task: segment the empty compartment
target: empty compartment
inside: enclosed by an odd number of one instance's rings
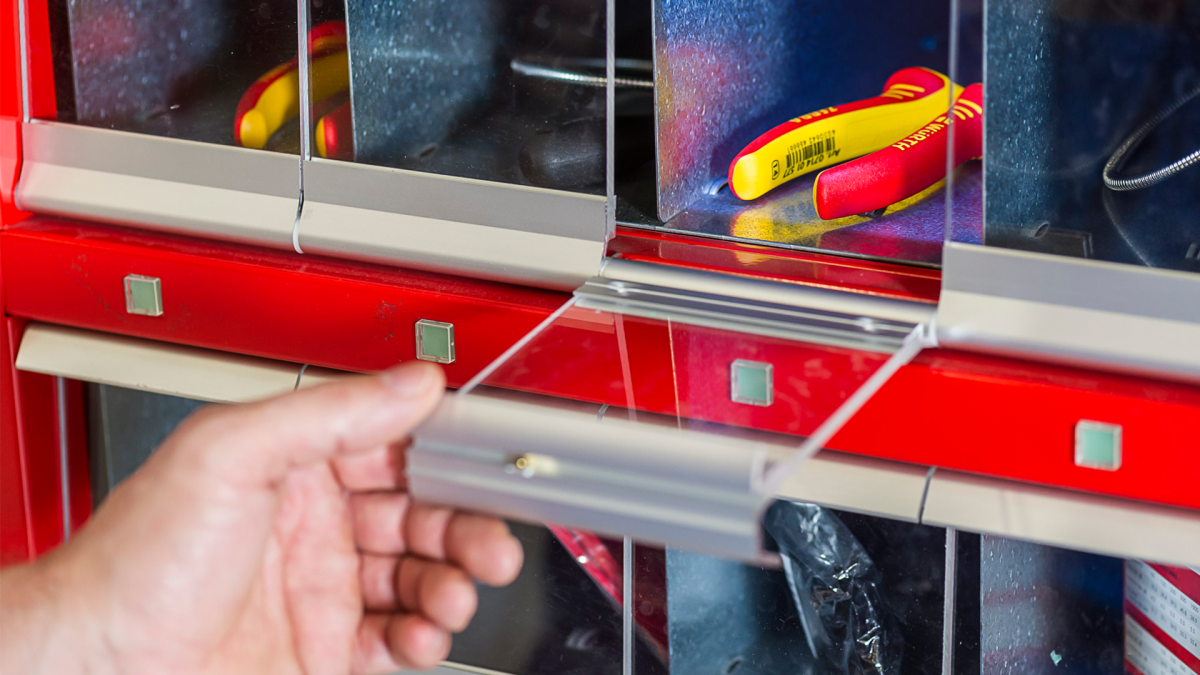
[[[652,21],[646,24],[640,4],[618,1],[617,58],[654,54],[654,131],[625,120],[650,112],[634,102],[623,108],[619,85],[616,111],[618,221],[624,224],[736,240],[933,266],[939,264],[946,223],[946,115],[959,88],[940,78],[950,72],[950,2],[937,0],[900,4],[814,0],[802,2],[677,2],[654,0]],[[966,162],[959,170],[955,203],[967,204],[983,190],[979,162]],[[958,68],[956,85],[966,86],[981,79],[979,59],[973,69]],[[919,140],[924,154],[909,150]],[[831,169],[818,187],[817,175]],[[653,159],[645,150],[654,143]]]

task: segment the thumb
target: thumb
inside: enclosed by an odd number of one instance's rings
[[[248,487],[266,487],[282,481],[290,470],[333,458],[377,449],[403,440],[434,410],[444,391],[445,381],[441,369],[431,363],[413,362],[390,369],[379,376],[357,377],[302,390],[250,405],[204,411],[188,421],[173,438],[181,446],[173,450],[188,455],[201,454],[204,467]]]

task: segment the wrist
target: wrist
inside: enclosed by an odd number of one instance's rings
[[[100,637],[94,629],[96,623],[86,607],[87,601],[52,555],[35,563],[0,570],[0,675],[51,675],[106,673],[111,670],[104,666],[107,660]]]

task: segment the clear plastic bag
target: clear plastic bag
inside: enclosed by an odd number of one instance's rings
[[[790,589],[813,655],[839,672],[849,675],[899,675],[903,651],[903,640],[896,621],[883,600],[880,574],[863,546],[833,511],[815,505],[778,501],[770,508],[764,518],[764,527],[777,543]]]

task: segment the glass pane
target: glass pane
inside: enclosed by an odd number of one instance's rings
[[[941,673],[945,532],[941,529],[834,511],[811,505],[779,502],[767,513],[766,526],[783,556],[783,568],[755,567],[678,550],[637,546],[635,560],[635,617],[639,640],[661,647],[636,654],[634,672],[640,675],[668,671],[676,675],[773,674],[937,675]]]
[[[55,118],[61,122],[182,139],[295,153],[299,147],[296,5],[286,0],[258,0],[244,3],[213,0],[166,0],[155,2],[134,0],[53,0],[48,5],[53,49]]]
[[[940,264],[945,218],[945,135],[930,126],[949,109],[953,87],[939,78],[949,69],[949,4],[943,0],[894,3],[844,0],[687,2],[654,1],[652,19],[638,2],[617,2],[619,56],[654,53],[656,126],[626,124],[618,102],[617,171],[618,221],[626,224],[799,249],[812,249],[933,266]],[[919,133],[922,150],[887,149]]]
[[[1113,0],[992,0],[986,4],[987,135],[984,243],[988,245],[1176,270],[1200,271],[1200,167],[1179,160],[1200,155],[1200,1],[1144,2]]]
[[[507,2],[500,0],[390,0],[382,2],[355,0],[312,0],[313,30],[335,25],[346,37],[346,50],[340,56],[315,45],[312,56],[313,156],[430,173],[601,195],[606,194],[607,154],[606,3],[602,0]]]

